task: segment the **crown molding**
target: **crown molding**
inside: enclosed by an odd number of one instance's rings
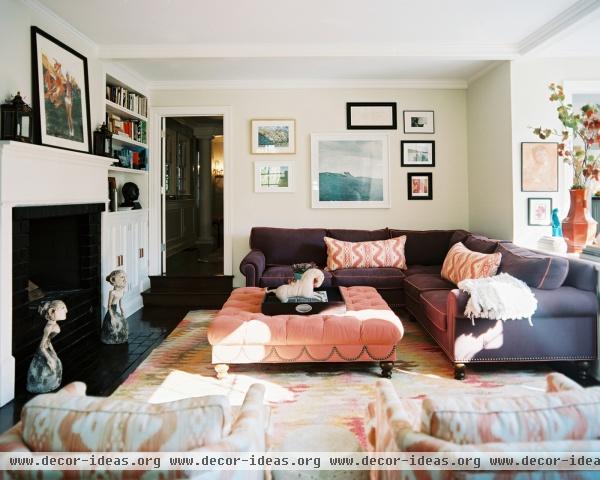
[[[97,56],[99,51],[99,45],[86,35],[76,28],[62,17],[57,14],[52,10],[38,1],[39,0],[20,0],[25,6],[41,15],[41,16],[49,18],[58,24],[63,28],[78,38],[92,50]],[[57,36],[55,32],[48,32],[56,36]]]
[[[452,44],[447,43],[429,44],[417,43],[403,44],[339,44],[335,45],[287,44],[274,44],[198,44],[104,45],[99,48],[99,57],[105,59],[119,59],[228,58],[270,58],[309,57],[318,58],[341,57],[401,57],[412,58],[417,57],[462,59],[469,60],[473,59],[504,60],[516,58],[519,53],[517,44],[474,44],[470,43]]]
[[[467,79],[467,85],[469,85],[501,65],[504,62],[500,61],[492,61],[492,62],[479,70],[477,72]]]
[[[523,39],[518,46],[518,54],[525,55],[534,52],[543,46],[553,38],[562,33],[574,27],[576,23],[587,17],[600,7],[600,0],[579,0],[558,15],[538,29]]]
[[[149,90],[193,90],[236,89],[240,90],[263,89],[359,89],[465,89],[469,86],[466,81],[461,79],[441,79],[437,80],[427,79],[396,79],[392,80],[386,79],[357,80],[327,79],[263,79],[257,80],[178,81],[159,81],[149,82],[148,86]]]

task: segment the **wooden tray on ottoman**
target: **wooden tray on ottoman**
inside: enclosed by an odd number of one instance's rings
[[[304,302],[300,303],[294,302],[283,303],[278,300],[274,292],[267,293],[261,306],[262,313],[266,315],[302,315],[325,314],[342,314],[346,312],[346,305],[343,297],[338,287],[318,288],[316,291],[326,291],[328,300],[327,302]]]

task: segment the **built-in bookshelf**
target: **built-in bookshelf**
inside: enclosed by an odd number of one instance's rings
[[[120,168],[138,170],[147,170],[148,156],[148,120],[147,116],[148,104],[147,97],[138,90],[131,87],[117,78],[107,73],[106,78],[105,107],[106,113],[105,122],[113,135],[112,140],[113,150],[112,155]]]

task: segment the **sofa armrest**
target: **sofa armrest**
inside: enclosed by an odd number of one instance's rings
[[[558,392],[572,390],[583,390],[584,388],[576,382],[562,374],[557,372],[553,372],[546,376],[546,380],[547,386],[546,391],[550,393],[554,392]]]
[[[394,452],[403,451],[404,437],[409,433],[420,430],[422,399],[399,399],[390,380],[379,380],[376,384],[376,401],[369,403],[367,414],[367,426],[368,446],[370,451],[381,452]]]
[[[262,251],[254,249],[249,252],[242,260],[240,264],[240,271],[246,278],[246,287],[259,286],[260,280],[264,272],[266,264],[265,256]]]
[[[265,387],[261,384],[252,384],[248,390],[238,415],[232,426],[230,433],[219,442],[205,446],[192,451],[199,452],[264,452],[266,447],[266,436],[268,417],[267,415],[269,407],[264,405]]]
[[[470,297],[468,293],[462,291],[456,288],[450,291],[448,295],[447,308],[447,314],[448,320],[453,319],[464,316],[465,309],[467,304]]]

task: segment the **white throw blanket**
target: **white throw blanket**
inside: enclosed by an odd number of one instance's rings
[[[458,288],[470,295],[464,314],[474,322],[474,318],[484,318],[505,320],[512,319],[527,319],[532,326],[531,318],[537,309],[537,300],[528,286],[523,282],[506,273],[502,273],[496,276],[484,278],[464,280],[458,283]]]

